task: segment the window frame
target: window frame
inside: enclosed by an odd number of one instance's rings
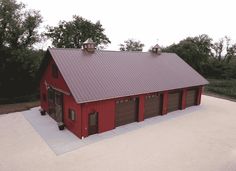
[[[72,121],[76,121],[76,111],[74,109],[70,108],[68,110],[68,118]]]
[[[53,89],[49,88],[48,91],[48,101],[52,103],[54,103],[55,99],[55,91],[54,93]]]

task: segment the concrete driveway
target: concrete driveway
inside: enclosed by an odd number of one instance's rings
[[[203,95],[202,105],[189,108],[183,111],[176,111],[164,116],[157,117],[138,123],[128,125],[103,134],[98,135],[83,142],[75,137],[70,137],[67,131],[61,133],[64,138],[60,139],[60,132],[54,134],[50,133],[43,135],[40,125],[41,121],[33,116],[38,108],[29,111],[19,112],[0,116],[0,170],[6,171],[11,170],[15,171],[38,170],[73,170],[77,171],[84,170],[147,170],[196,171],[236,171],[236,103]],[[45,120],[44,124],[51,123],[50,118],[40,118]],[[73,145],[79,142],[85,144],[81,146]],[[39,126],[34,124],[38,122]],[[45,117],[39,115],[34,116]]]

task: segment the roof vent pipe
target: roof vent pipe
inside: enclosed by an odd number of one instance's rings
[[[96,47],[95,42],[92,42],[94,41],[90,38],[89,38],[83,43],[82,48],[83,46],[83,50],[85,50],[89,52],[94,52],[96,48],[95,45]]]
[[[161,47],[157,44],[152,48],[152,52],[157,54],[160,55],[161,53]]]

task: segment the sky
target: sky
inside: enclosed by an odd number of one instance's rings
[[[128,39],[135,39],[140,41],[145,44],[144,51],[157,43],[161,46],[167,46],[173,43],[177,43],[181,40],[189,36],[196,36],[202,34],[207,34],[216,41],[227,35],[234,41],[236,40],[236,22],[235,24],[236,10],[234,0],[115,0],[48,0],[18,0],[18,2],[22,2],[27,5],[25,8],[39,10],[43,18],[43,22],[41,30],[47,25],[56,26],[60,20],[71,21],[74,14],[95,22],[99,20],[105,29],[105,33],[111,41],[111,44],[106,48],[110,50],[119,50],[119,44]],[[45,48],[51,44],[47,42],[40,45],[40,48]]]

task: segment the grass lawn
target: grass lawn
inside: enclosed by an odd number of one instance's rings
[[[222,96],[231,98],[235,100],[236,100],[236,79],[225,80],[213,79],[209,79],[207,80],[211,83],[205,87],[205,90],[206,94],[211,94],[211,93]]]
[[[31,102],[25,102],[21,103],[9,104],[4,104],[0,105],[0,114],[10,113],[13,112],[17,112],[27,110],[34,107],[39,106],[39,101],[35,101]]]

